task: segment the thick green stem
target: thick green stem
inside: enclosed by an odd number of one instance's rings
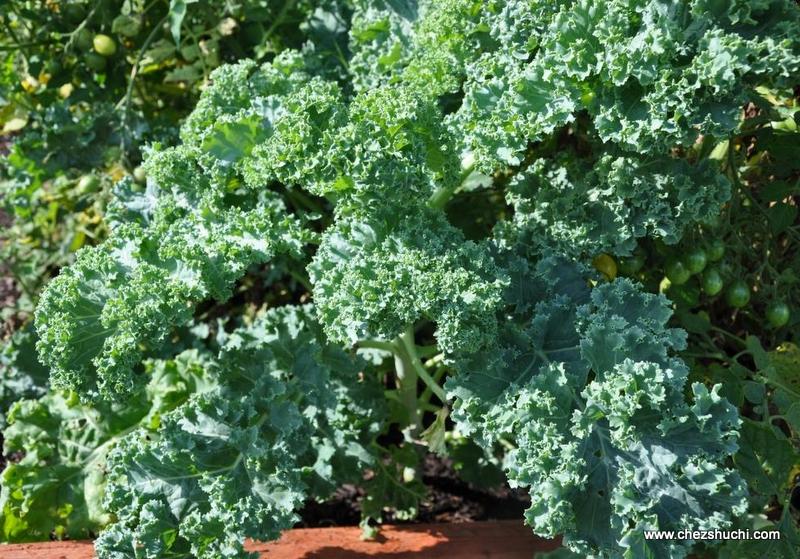
[[[267,41],[272,35],[279,25],[281,25],[289,11],[295,4],[296,0],[287,0],[283,5],[271,24],[265,32],[262,40],[262,44],[266,44]]]
[[[359,340],[356,345],[361,348],[371,349],[375,349],[385,351],[392,353],[396,353],[396,348],[393,343],[379,340]]]
[[[447,370],[447,369],[444,365],[440,365],[436,370],[433,376],[433,380],[438,387]],[[424,404],[428,403],[433,393],[429,385],[425,389],[420,397],[420,402]]]
[[[409,428],[412,436],[418,432],[421,427],[420,417],[417,399],[417,374],[410,358],[404,348],[400,336],[393,344],[396,375],[398,388],[398,396],[401,403],[408,413]]]
[[[313,292],[313,286],[307,278],[300,272],[293,270],[289,269],[288,271],[289,275],[304,287],[309,293]]]
[[[426,385],[443,403],[447,401],[444,391],[430,375],[423,366],[417,353],[417,348],[414,341],[413,327],[409,327],[404,334],[400,338],[410,359],[411,363],[419,377],[424,381]]]
[[[417,346],[416,350],[418,355],[421,359],[428,358],[432,357],[439,354],[439,350],[438,345],[434,345],[422,346]]]
[[[460,184],[453,185],[450,185],[446,187],[440,187],[432,194],[427,204],[432,208],[437,209],[443,208],[454,194]]]
[[[428,206],[434,209],[442,209],[452,197],[459,188],[461,187],[472,172],[472,165],[463,171],[458,181],[438,188],[431,196],[428,201]]]
[[[437,409],[429,404],[430,396],[434,393],[442,403],[446,402],[446,394],[438,382],[442,377],[433,378],[423,365],[418,354],[419,349],[415,344],[413,326],[408,326],[405,331],[391,342],[379,340],[362,340],[357,343],[357,347],[382,350],[393,353],[397,382],[397,396],[399,401],[408,413],[409,429],[411,436],[417,435],[421,428],[421,411],[430,411]],[[423,398],[418,397],[417,383],[420,378],[426,385]]]

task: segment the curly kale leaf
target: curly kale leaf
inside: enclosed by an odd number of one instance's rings
[[[112,519],[103,504],[105,489],[105,461],[110,450],[127,434],[140,428],[151,429],[158,425],[160,416],[185,401],[189,394],[206,388],[210,382],[203,371],[206,356],[191,349],[173,360],[148,362],[145,368],[151,379],[143,393],[122,403],[94,405],[81,404],[74,394],[52,391],[37,400],[22,400],[13,405],[8,415],[9,424],[2,434],[5,440],[3,452],[7,455],[23,454],[19,461],[10,461],[2,474],[2,490],[0,494],[0,533],[5,541],[27,541],[48,540],[52,534],[59,538],[88,539]]]
[[[417,213],[388,216],[381,220],[341,222],[325,235],[310,269],[317,312],[330,340],[352,344],[361,339],[372,337],[391,339],[399,335],[410,325],[423,318],[437,323],[437,340],[440,347],[450,350],[465,350],[482,346],[496,334],[494,311],[501,300],[505,278],[491,259],[486,248],[465,240],[461,232],[449,225],[441,212],[420,208]]]
[[[243,538],[273,539],[296,521],[295,511],[308,496],[326,497],[335,485],[351,479],[373,458],[368,447],[384,418],[381,387],[357,380],[362,363],[321,341],[319,327],[309,318],[310,308],[278,308],[230,336],[211,372],[220,384],[195,396],[175,411],[162,415],[157,434],[131,433],[108,457],[107,507],[119,520],[103,533],[95,546],[100,558],[153,557],[180,553],[195,557],[244,557]]]
[[[546,536],[562,534],[568,547],[582,553],[599,552],[601,557],[635,556],[684,557],[690,544],[645,540],[643,530],[711,529],[729,527],[732,518],[746,510],[744,482],[724,463],[736,452],[739,421],[736,409],[718,394],[719,386],[691,385],[692,399],[685,398],[688,370],[682,361],[668,354],[684,346],[684,332],[665,327],[671,313],[664,298],[640,292],[632,282],[621,280],[591,289],[572,265],[546,257],[532,273],[525,274],[524,265],[519,265],[508,314],[514,318],[504,325],[495,348],[458,363],[459,373],[445,385],[455,402],[453,416],[461,429],[489,447],[502,438],[516,443],[505,466],[511,483],[528,487],[533,501],[525,517],[536,533]]]
[[[513,220],[503,226],[502,234],[516,237],[515,242],[522,242],[542,248],[556,248],[564,254],[594,254],[604,251],[620,254],[629,253],[636,245],[636,238],[657,237],[672,245],[679,241],[686,226],[714,217],[731,192],[728,180],[706,161],[694,166],[681,159],[655,159],[645,160],[635,157],[616,157],[605,153],[596,160],[560,157],[555,162],[541,158],[512,178],[506,193],[506,199],[515,209]]]
[[[463,85],[464,102],[452,119],[452,127],[463,133],[464,148],[474,153],[479,167],[488,172],[498,165],[518,165],[529,141],[541,140],[554,129],[572,122],[578,112],[587,110],[599,138],[624,150],[655,155],[666,153],[674,145],[690,146],[700,134],[726,136],[738,127],[740,109],[758,85],[788,86],[800,68],[800,14],[789,0],[766,1],[748,10],[736,2],[678,1],[656,2],[647,0],[602,2],[589,0],[537,3],[511,0],[481,13],[489,34],[498,39],[482,52],[463,62],[468,77]]]
[[[50,368],[52,385],[58,389],[73,389],[91,397],[119,397],[145,381],[133,371],[146,351],[157,347],[174,327],[190,321],[195,304],[209,298],[223,300],[230,296],[233,285],[249,266],[270,260],[277,252],[297,254],[308,235],[275,195],[265,192],[253,199],[236,200],[235,194],[226,192],[230,174],[214,166],[204,173],[198,159],[204,157],[185,147],[158,153],[159,172],[151,176],[152,186],[143,195],[151,198],[151,203],[138,211],[139,220],[121,224],[104,244],[80,251],[73,265],[63,270],[45,289],[36,313],[39,354]],[[153,189],[160,190],[154,199]]]
[[[243,163],[245,181],[255,189],[267,181],[276,180],[288,186],[299,186],[319,196],[326,196],[338,202],[339,209],[353,210],[374,203],[402,205],[427,199],[438,188],[458,180],[460,161],[442,121],[439,109],[434,101],[410,88],[388,86],[363,92],[347,104],[339,85],[314,78],[282,99],[269,101],[279,106],[264,138]]]
[[[36,336],[33,327],[29,324],[22,329],[14,333],[0,348],[0,428],[4,428],[6,424],[6,415],[14,402],[23,399],[30,399],[43,396],[47,389],[48,371],[38,362],[35,348]]]
[[[459,431],[481,441],[488,453],[498,441],[516,445],[505,466],[512,482],[533,488],[528,521],[541,535],[565,534],[565,542],[585,554],[682,557],[687,545],[644,540],[643,530],[724,527],[743,507],[743,484],[725,464],[736,449],[738,416],[715,388],[688,384],[686,366],[670,354],[684,346],[683,333],[666,327],[670,312],[662,298],[643,294],[627,280],[590,288],[581,268],[541,254],[546,248],[576,259],[601,249],[624,254],[641,235],[675,241],[687,225],[711,217],[726,196],[728,183],[691,147],[700,135],[728,136],[738,128],[740,108],[757,85],[785,86],[800,68],[798,9],[789,1],[591,1],[360,0],[340,10],[326,3],[316,30],[328,29],[346,64],[323,67],[316,55],[323,42],[279,54],[262,67],[248,61],[218,69],[181,133],[181,146],[152,146],[145,163],[148,185],[141,194],[122,184],[112,208],[114,234],[102,246],[84,251],[52,282],[36,312],[40,354],[52,369],[53,384],[93,396],[120,396],[145,382],[139,363],[205,299],[225,299],[248,267],[287,254],[302,259],[310,275],[314,309],[276,311],[228,337],[222,356],[210,367],[217,382],[158,420],[156,435],[131,434],[113,451],[108,506],[119,520],[97,544],[103,557],[180,555],[238,557],[243,537],[270,538],[293,522],[293,512],[307,495],[324,495],[337,482],[372,461],[369,442],[381,421],[380,389],[357,381],[363,364],[327,343],[351,344],[366,338],[413,338],[413,325],[433,323],[438,347],[458,371],[447,383]],[[500,219],[490,240],[470,242],[442,210],[475,172],[493,196],[489,214]],[[375,477],[377,489],[397,476]],[[349,24],[349,50],[340,50]]]

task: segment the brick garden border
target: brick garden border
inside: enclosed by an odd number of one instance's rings
[[[538,539],[521,521],[500,521],[452,524],[428,524],[389,526],[382,527],[378,539],[371,541],[361,541],[359,527],[301,528],[286,531],[279,541],[265,543],[249,542],[246,549],[260,553],[264,559],[531,559],[535,551],[550,551],[559,547],[558,541]],[[52,542],[0,545],[0,559],[90,559],[94,556],[92,543],[87,541]]]

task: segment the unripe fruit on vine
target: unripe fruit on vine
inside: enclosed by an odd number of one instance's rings
[[[780,328],[788,323],[790,316],[790,312],[789,308],[785,303],[779,301],[771,303],[767,308],[766,315],[768,320],[771,325],[776,328]]]
[[[715,262],[721,260],[724,255],[725,251],[725,246],[724,242],[720,239],[714,239],[708,244],[707,251],[707,256],[710,261]]]
[[[724,282],[719,272],[714,268],[710,268],[704,273],[702,284],[704,292],[710,296],[714,296],[720,293],[724,285]]]
[[[99,54],[105,57],[113,56],[117,48],[115,41],[109,36],[102,34],[97,34],[93,40],[93,46],[95,51]]]
[[[144,169],[140,166],[136,166],[138,167],[134,168],[132,173],[134,181],[137,183],[142,184],[146,182],[146,175]]]
[[[726,300],[729,305],[736,308],[741,308],[747,305],[750,299],[750,288],[743,280],[736,280],[731,284],[726,292]]]
[[[77,48],[82,51],[86,51],[92,48],[93,36],[91,32],[87,28],[83,28],[77,32],[75,36],[74,43]]]
[[[645,259],[643,255],[635,252],[635,253],[628,257],[620,258],[618,265],[619,271],[625,275],[632,276],[636,274],[645,264]]]
[[[77,190],[79,194],[87,194],[93,192],[97,190],[100,184],[99,180],[96,176],[91,174],[86,175],[82,176],[77,185]]]
[[[673,285],[681,285],[685,283],[689,280],[691,273],[686,265],[681,260],[671,260],[666,264],[665,271],[667,277]]]
[[[86,54],[84,58],[85,64],[91,69],[97,72],[100,72],[104,70],[106,66],[106,58],[96,53],[91,52]]]
[[[78,24],[84,19],[86,15],[86,11],[84,7],[80,4],[72,2],[66,2],[63,8],[63,12],[65,19],[69,22],[73,24]]]
[[[706,252],[702,249],[695,249],[688,253],[685,258],[685,263],[691,274],[698,274],[705,269],[707,262]]]

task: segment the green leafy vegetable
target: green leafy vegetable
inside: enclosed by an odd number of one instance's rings
[[[419,447],[445,452],[449,413],[459,435],[478,443],[486,464],[501,464],[511,484],[529,488],[532,502],[525,519],[540,536],[563,535],[566,546],[584,556],[684,558],[695,542],[647,540],[644,531],[729,528],[748,511],[746,480],[776,492],[774,469],[759,475],[761,430],[777,437],[776,426],[742,420],[734,404],[764,405],[765,385],[721,386],[716,377],[690,378],[685,331],[671,327],[671,301],[616,273],[615,256],[641,258],[622,272],[653,284],[639,245],[651,246],[650,260],[668,260],[665,289],[675,301],[677,319],[705,340],[720,332],[693,309],[701,298],[696,275],[707,264],[674,249],[686,230],[711,226],[740,181],[724,155],[742,128],[740,107],[761,97],[760,87],[787,88],[800,69],[800,11],[792,2],[564,1],[557,2],[442,0],[411,2],[364,0],[342,9],[324,2],[307,25],[312,39],[301,48],[284,50],[260,65],[252,60],[219,67],[182,126],[178,145],[152,144],[145,154],[143,187],[128,179],[118,184],[109,210],[110,236],[99,246],[85,249],[47,287],[36,310],[39,355],[51,371],[52,387],[76,391],[88,406],[111,406],[140,395],[151,376],[141,362],[156,350],[170,356],[173,332],[193,320],[198,308],[228,301],[237,285],[258,287],[260,266],[273,262],[297,283],[261,318],[232,316],[243,327],[217,332],[222,351],[204,370],[214,381],[170,411],[116,441],[106,459],[105,507],[114,519],[96,542],[100,559],[138,556],[241,557],[244,537],[271,539],[290,526],[303,499],[325,497],[339,482],[364,482],[363,525],[382,520],[383,507],[393,504],[402,518],[415,515],[422,492],[417,470]],[[768,369],[768,354],[750,338],[728,334],[759,366]],[[375,437],[392,433],[398,440],[386,446]],[[587,264],[606,261],[601,278]]]

